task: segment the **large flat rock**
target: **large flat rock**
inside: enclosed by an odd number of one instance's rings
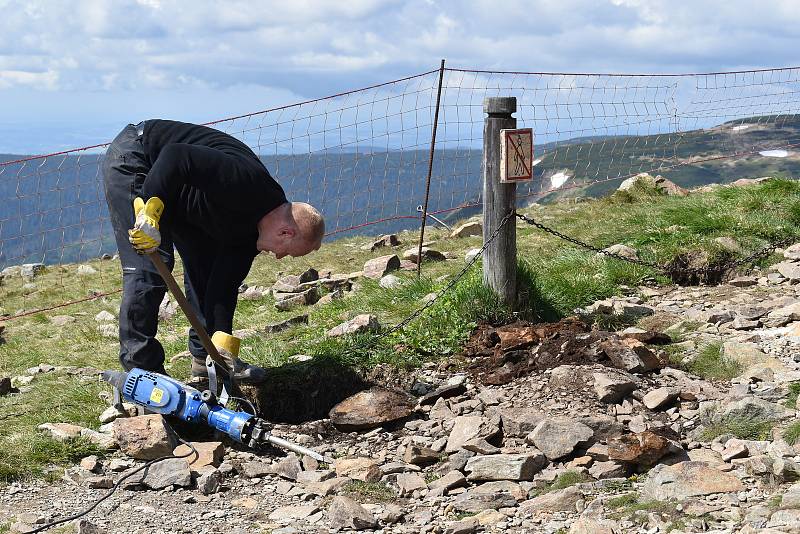
[[[682,501],[690,497],[742,491],[745,487],[741,480],[735,475],[718,470],[702,462],[687,461],[670,466],[660,465],[653,469],[646,480],[641,494],[648,499],[665,501],[671,499]]]
[[[338,429],[349,431],[362,430],[378,427],[385,424],[401,420],[411,415],[414,409],[414,404],[411,398],[404,393],[379,387],[375,387],[365,391],[360,392],[344,400],[333,407],[329,413],[331,421]]]

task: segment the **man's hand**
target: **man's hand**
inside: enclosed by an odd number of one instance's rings
[[[134,213],[136,218],[134,228],[129,230],[129,241],[139,254],[147,254],[156,251],[161,242],[161,237],[159,229],[159,221],[164,209],[164,203],[157,197],[152,197],[145,203],[142,198],[138,197],[134,199],[133,205]]]

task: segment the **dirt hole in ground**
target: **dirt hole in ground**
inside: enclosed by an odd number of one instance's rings
[[[665,272],[673,282],[681,286],[708,285],[717,285],[726,281],[734,266],[731,254],[726,252],[712,258],[706,251],[694,251],[680,254],[667,264]]]
[[[370,386],[360,375],[350,368],[333,361],[316,359],[307,362],[288,364],[275,368],[268,369],[268,378],[264,385],[243,388],[246,395],[255,402],[260,416],[272,422],[279,423],[299,424],[328,417],[328,413],[332,407],[346,398]]]

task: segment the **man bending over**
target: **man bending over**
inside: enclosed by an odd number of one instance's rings
[[[125,369],[139,368],[164,373],[165,350],[156,338],[159,308],[167,287],[146,254],[156,250],[170,269],[174,266],[173,245],[183,260],[185,293],[208,332],[216,332],[215,338],[236,345],[236,340],[230,338],[238,291],[259,251],[271,252],[279,259],[288,256],[298,257],[319,249],[324,233],[324,220],[318,211],[306,203],[288,202],[282,188],[272,177],[257,155],[245,144],[229,135],[208,127],[166,120],[149,120],[136,125],[127,125],[109,146],[103,164],[104,187],[123,272],[123,292],[119,316],[120,362]],[[208,376],[204,360],[207,354],[196,332],[190,330],[189,349],[193,357],[192,371],[193,381]],[[232,364],[235,379],[245,384],[263,381],[265,371],[235,358]]]

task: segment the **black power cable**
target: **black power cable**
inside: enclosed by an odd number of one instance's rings
[[[175,455],[163,456],[149,461],[133,471],[120,478],[105,495],[98,499],[87,508],[76,514],[48,523],[28,532],[31,534],[39,533],[58,525],[79,519],[92,511],[101,503],[110,497],[121,485],[125,480],[158,462],[169,459],[187,458],[193,454],[199,456],[198,452],[192,444],[179,437],[177,438],[182,444],[186,445],[191,449],[188,453],[181,455]]]

